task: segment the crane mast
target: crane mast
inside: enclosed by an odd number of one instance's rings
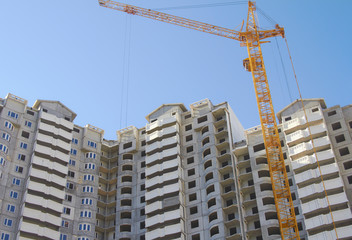
[[[100,6],[128,13],[188,28],[240,41],[240,46],[246,46],[249,58],[244,59],[243,63],[246,69],[251,72],[254,85],[264,141],[272,184],[273,191],[280,229],[282,239],[300,239],[291,195],[280,141],[279,134],[274,111],[261,48],[261,40],[272,37],[280,36],[284,37],[284,29],[277,24],[273,30],[259,30],[258,27],[255,12],[256,8],[254,2],[248,1],[248,13],[247,18],[246,31],[238,31],[176,16],[156,11],[109,0],[99,0]]]

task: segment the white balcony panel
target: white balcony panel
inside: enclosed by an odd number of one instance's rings
[[[46,123],[40,122],[38,124],[38,129],[43,130],[47,132],[54,133],[52,134],[57,135],[67,139],[67,140],[71,140],[72,138],[72,133],[66,131],[62,129],[57,128],[54,126]]]
[[[334,240],[336,239],[336,235],[335,230],[330,230],[332,231],[326,231],[318,233],[319,234],[311,235],[309,236],[309,240]],[[336,228],[339,240],[340,239],[344,239],[350,237],[352,237],[351,226],[344,226],[346,227],[342,227]]]
[[[176,118],[174,117],[168,117],[170,118],[165,118],[155,121],[152,123],[146,125],[146,130],[149,131],[167,124],[176,123]]]
[[[295,132],[288,135],[286,135],[286,142],[289,143],[295,141],[299,139],[308,137],[309,136],[309,132],[308,128],[307,128],[303,130],[299,130]],[[321,123],[321,124],[313,126],[310,127],[311,133],[313,135],[319,133],[326,132],[326,127],[324,123]]]
[[[302,198],[306,197],[313,194],[323,192],[324,190],[323,184],[321,183],[317,183],[319,184],[312,184],[303,188],[299,188],[298,191],[299,197]],[[324,181],[326,191],[327,190],[329,190],[338,188],[344,186],[340,177],[337,178]]]
[[[70,156],[69,154],[65,154],[59,151],[51,149],[51,148],[37,144],[36,143],[34,150],[35,151],[43,154],[48,155],[53,158],[56,158],[68,163],[70,158]]]
[[[25,221],[23,221],[20,227],[20,231],[26,232],[49,238],[55,240],[60,239],[60,232],[44,227],[40,227],[39,225],[31,223],[29,223]],[[39,237],[38,239],[40,239]]]
[[[164,139],[161,140],[163,141],[158,141],[146,146],[146,152],[151,152],[157,149],[160,149],[166,146],[174,144],[179,144],[179,139],[178,135]]]
[[[145,210],[146,214],[159,210],[161,210],[163,208],[162,205],[162,201],[157,201],[150,204],[148,204],[145,206]]]
[[[292,120],[285,122],[282,124],[284,132],[285,131],[291,129],[300,125],[302,125],[306,123],[305,117],[303,116],[301,117],[292,119]],[[319,111],[320,112],[309,113],[307,114],[308,122],[316,121],[324,118],[321,112]]]
[[[312,150],[313,148],[312,142],[310,141],[308,142],[301,143],[292,147],[289,148],[288,147],[290,156],[292,156],[301,153],[305,151]],[[330,141],[328,137],[326,136],[324,137],[318,138],[313,140],[316,148],[319,147],[323,146],[331,144],[330,143]]]
[[[53,122],[57,124],[65,127],[69,129],[73,129],[74,125],[73,122],[68,121],[63,118],[57,118],[57,117],[53,115],[42,111],[40,117],[46,120]]]
[[[59,217],[46,213],[42,212],[38,210],[27,208],[25,207],[23,211],[23,216],[26,217],[38,220],[42,222],[50,223],[59,227],[61,224],[61,217]]]
[[[307,165],[312,165],[316,163],[316,161],[315,154],[312,155],[303,157],[293,161],[291,161],[292,166],[294,170],[304,167],[307,167]],[[327,149],[329,150],[322,151],[317,153],[318,160],[321,161],[322,161],[333,158],[335,157],[333,152],[332,149]]]
[[[308,230],[325,225],[332,223],[332,220],[331,215],[329,212],[328,214],[320,215],[305,220],[306,228]],[[337,222],[349,219],[352,219],[352,215],[349,209],[344,209],[342,210],[334,211],[332,212],[334,221]]]
[[[56,139],[51,136],[46,135],[39,133],[37,135],[37,140],[50,144],[54,146],[57,146],[67,151],[70,151],[71,147],[71,144],[63,141],[59,139]]]
[[[32,167],[31,169],[30,176],[34,176],[37,178],[43,179],[44,180],[48,182],[52,182],[59,185],[63,187],[65,187],[66,183],[66,178],[63,178],[57,175],[48,173],[47,171],[40,170]]]
[[[152,133],[147,135],[146,137],[146,141],[148,142],[158,138],[164,137],[162,136],[167,135],[175,133],[179,131],[179,126],[180,125],[176,124],[175,125],[164,128],[158,131],[156,131]]]
[[[145,196],[147,201],[152,199],[156,197],[160,197],[169,193],[176,192],[180,190],[180,186],[181,187],[179,182],[165,186],[164,187],[155,189],[149,192],[146,192]]]
[[[145,224],[146,222],[146,227],[154,226],[154,225],[163,223],[167,221],[169,221],[175,219],[181,218],[180,211],[181,210],[177,209],[176,210],[163,213],[163,214],[156,215],[152,217],[146,218]]]
[[[319,168],[311,169],[295,175],[295,180],[297,184],[316,178],[321,177],[319,176],[324,175],[322,176],[334,173],[339,172],[339,170],[337,164],[338,163],[331,163],[333,164],[325,165],[320,167],[321,173],[322,174],[320,174]]]
[[[146,188],[148,188],[157,184],[161,184],[167,181],[173,180],[176,179],[181,178],[181,174],[180,169],[179,171],[175,171],[167,173],[164,174],[160,176],[156,176],[150,179],[145,180]]]
[[[180,151],[180,148],[178,144],[176,147],[162,151],[146,157],[146,164],[150,164],[154,162],[155,161],[160,160],[164,158],[176,155],[179,155]]]
[[[62,204],[60,204],[51,200],[45,199],[39,196],[34,195],[27,193],[26,195],[25,202],[40,206],[44,208],[52,209],[54,211],[61,213],[63,208]]]
[[[60,199],[64,199],[65,195],[65,192],[53,187],[45,185],[45,184],[40,183],[32,181],[29,181],[28,185],[28,189],[35,190],[33,191],[41,192],[45,194],[54,196]]]
[[[164,171],[165,170],[179,166],[180,158],[178,157],[172,160],[166,161],[159,164],[154,165],[150,167],[147,167],[145,171],[146,172],[146,176],[150,176],[155,173]]]
[[[50,169],[57,171],[66,175],[68,171],[68,167],[63,165],[56,162],[51,161],[47,159],[36,156],[34,156],[33,159],[33,164],[36,164],[47,168]]]
[[[150,231],[146,232],[146,239],[155,239],[163,237],[166,235],[169,235],[178,233],[182,231],[182,227],[181,223],[177,223],[177,224],[167,226],[164,228],[159,228],[152,231]]]
[[[326,208],[328,207],[328,204],[326,198],[322,198],[324,199],[316,199],[312,201],[307,202],[301,205],[303,214],[315,211],[319,209]],[[346,194],[342,192],[337,194],[331,195],[328,196],[329,200],[329,202],[331,206],[340,204],[348,202],[348,200]]]

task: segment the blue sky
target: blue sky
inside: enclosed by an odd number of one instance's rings
[[[2,84],[0,91],[0,97],[5,97],[9,92],[28,100],[30,106],[38,99],[59,100],[78,114],[75,123],[82,126],[89,123],[105,130],[105,139],[116,139],[116,130],[132,125],[140,128],[146,125],[145,116],[162,104],[169,103],[184,103],[186,107],[195,102],[207,98],[216,104],[227,100],[246,129],[259,124],[259,120],[251,75],[242,68],[242,60],[247,57],[246,48],[240,46],[236,41],[111,10],[98,6],[98,0],[62,0],[58,1],[26,0],[16,1],[0,1],[0,77]],[[350,46],[351,26],[350,10],[352,6],[352,1],[344,0],[333,1],[319,0],[304,1],[260,0],[256,3],[264,12],[285,28],[287,38],[304,98],[325,98],[328,106],[340,105],[344,106],[352,103],[351,90],[352,85],[349,73],[352,51]],[[283,38],[279,38],[263,45],[264,58],[272,93],[275,110],[280,110],[298,97],[297,91]],[[168,13],[228,28],[236,28],[247,15],[247,4],[222,7],[167,10]],[[235,1],[201,0],[124,0],[125,3],[153,9],[187,5],[206,4]],[[262,15],[258,14],[260,24],[264,29],[273,27]]]

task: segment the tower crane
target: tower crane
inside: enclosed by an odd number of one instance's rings
[[[245,31],[238,31],[197,21],[160,12],[110,0],[99,0],[100,6],[160,21],[228,38],[239,41],[241,46],[247,46],[248,58],[243,60],[243,64],[247,71],[251,72],[253,80],[260,119],[268,164],[271,178],[273,194],[274,196],[281,236],[282,239],[300,239],[291,195],[280,141],[279,134],[274,111],[266,72],[261,48],[261,44],[265,43],[264,39],[279,36],[284,37],[284,28],[277,25],[271,30],[259,30],[255,13],[256,9],[255,2],[248,1],[248,12]]]

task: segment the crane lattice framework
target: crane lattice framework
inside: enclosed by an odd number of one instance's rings
[[[261,48],[261,40],[268,38],[279,36],[284,37],[284,29],[277,24],[273,30],[259,30],[257,23],[255,2],[248,1],[248,13],[245,31],[238,31],[205,23],[156,11],[109,0],[99,0],[100,6],[128,13],[188,28],[240,41],[240,46],[247,46],[248,58],[243,61],[245,68],[252,73],[253,80],[262,129],[267,158],[272,182],[272,186],[282,239],[300,239],[293,205],[287,176],[279,135],[274,111]]]

